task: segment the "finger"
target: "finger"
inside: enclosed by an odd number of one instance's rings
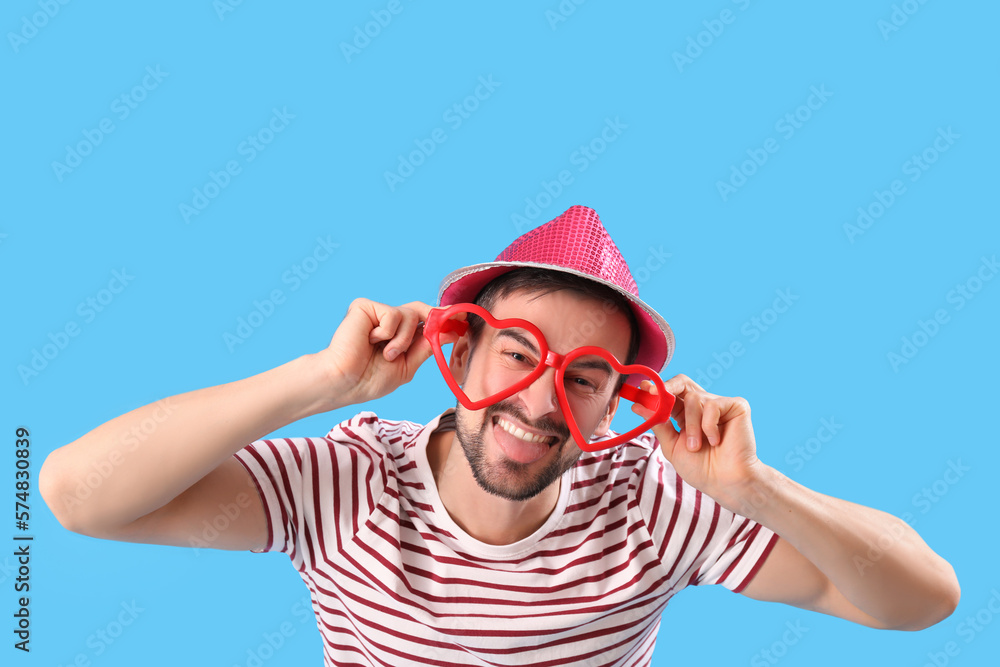
[[[356,337],[367,337],[370,331],[378,325],[378,316],[376,310],[376,305],[382,305],[361,297],[353,300],[349,305],[338,331],[352,339]]]
[[[702,417],[701,427],[708,439],[709,444],[712,446],[718,445],[721,439],[719,425],[721,414],[721,409],[717,400],[711,400],[706,403]]]
[[[668,391],[676,395],[686,393],[696,393],[707,394],[708,392],[689,377],[683,374],[678,374],[663,382]]]
[[[750,412],[750,406],[746,399],[741,397],[720,397],[720,423],[725,423],[742,416],[749,416]]]
[[[419,323],[419,316],[417,312],[406,307],[402,307],[398,309],[400,318],[393,336],[385,348],[383,354],[387,360],[391,361],[396,358],[399,354],[406,351],[410,346]]]
[[[685,403],[685,410],[684,414],[686,437],[686,446],[691,451],[698,451],[701,445],[701,421],[703,410],[699,397],[695,396],[689,396]]]
[[[405,308],[413,311],[417,313],[420,322],[426,321],[433,307],[426,303],[419,301],[414,301],[402,305],[401,308]]]
[[[404,356],[406,371],[406,382],[412,378],[416,371],[433,353],[433,349],[429,341],[421,335],[415,338],[414,340],[405,351]]]
[[[399,309],[386,306],[382,304],[375,304],[381,307],[376,309],[376,313],[378,325],[371,329],[369,333],[369,341],[372,345],[389,340],[394,336],[399,325],[402,319],[402,314]]]
[[[690,424],[694,424],[687,435],[687,439],[694,439],[694,450],[700,449],[701,441],[701,430],[700,417],[703,411],[702,405],[708,399],[715,399],[719,397],[706,391],[689,377],[683,374],[678,374],[663,382],[665,388],[676,397],[671,413],[671,417],[677,423],[678,429],[683,430]],[[696,414],[700,421],[690,422],[691,414]],[[696,404],[693,408],[688,405],[692,403]]]
[[[647,392],[655,396],[659,394],[657,387],[651,380],[642,380],[639,385],[639,389]],[[669,424],[671,429],[674,429],[674,424],[670,420],[677,409],[676,406],[676,397],[674,397],[674,403],[671,409],[671,414],[662,423]],[[644,410],[641,414],[636,412],[645,419],[649,419],[653,413],[651,410]]]
[[[674,460],[674,453],[678,444],[680,435],[669,423],[653,425],[652,430],[654,435],[661,446],[661,450],[667,460],[673,464]]]
[[[685,424],[684,414],[685,406],[685,402],[681,397],[676,397],[675,402],[671,410],[671,417],[677,424],[678,429],[683,429]]]
[[[651,429],[665,454],[668,460],[672,462],[672,455],[678,440],[679,434],[674,428],[672,423],[668,421],[662,423],[652,424]],[[644,419],[649,419],[652,415],[654,411],[648,409],[637,402],[631,405],[632,411]],[[647,380],[643,380],[640,384],[640,389],[650,392],[654,394],[658,393],[655,385],[651,382]]]
[[[685,396],[691,391],[692,386],[697,387],[688,377],[682,374],[678,374],[664,382],[664,388],[675,396],[675,401],[671,411],[671,418],[675,420],[679,429],[683,430],[685,423]]]

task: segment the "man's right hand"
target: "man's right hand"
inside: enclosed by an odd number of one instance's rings
[[[336,407],[366,402],[390,393],[401,385],[410,381],[419,367],[433,353],[430,344],[423,336],[421,323],[426,320],[431,308],[428,304],[416,301],[397,307],[390,306],[359,297],[353,301],[327,348],[316,355],[329,377],[329,394],[326,398]]]
[[[107,539],[186,546],[217,516],[220,506],[235,503],[254,486],[247,470],[233,455],[244,446],[294,421],[333,409],[378,398],[412,379],[418,367],[432,354],[419,326],[432,309],[419,301],[395,308],[359,298],[353,302],[326,350],[302,356],[283,365],[245,379],[180,394],[133,410],[105,423],[49,454],[39,473],[39,488],[46,503],[63,526],[80,533]],[[262,502],[250,503],[212,546],[227,549],[261,549],[266,543],[268,530]],[[95,487],[89,480],[102,466],[113,470]]]

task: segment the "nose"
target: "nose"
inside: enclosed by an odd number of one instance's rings
[[[550,367],[530,385],[517,394],[529,417],[534,420],[558,412],[560,408],[555,388],[555,369]]]

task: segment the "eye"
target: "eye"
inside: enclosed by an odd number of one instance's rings
[[[598,387],[596,383],[585,377],[578,376],[569,378],[569,382],[577,389],[589,391],[596,391]]]
[[[526,353],[515,350],[506,350],[501,353],[504,358],[508,360],[509,363],[522,367],[534,366],[533,359],[526,354]]]

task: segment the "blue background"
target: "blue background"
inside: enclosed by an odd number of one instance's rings
[[[813,489],[908,517],[925,540],[956,567],[964,595],[954,616],[919,634],[877,631],[791,607],[755,602],[717,587],[684,591],[667,607],[653,664],[771,665],[760,651],[775,650],[782,665],[922,665],[953,640],[961,651],[948,664],[988,665],[1000,650],[1000,618],[968,637],[958,625],[984,608],[1000,585],[995,556],[997,320],[1000,280],[974,282],[980,267],[1000,249],[996,211],[998,8],[994,3],[791,2],[587,3],[519,3],[464,4],[400,1],[401,12],[352,54],[343,50],[387,3],[245,2],[222,12],[220,3],[51,3],[16,0],[3,9],[4,149],[0,249],[5,313],[2,428],[11,449],[17,425],[31,428],[35,474],[49,452],[123,412],[161,398],[254,375],[326,345],[353,297],[392,303],[434,300],[439,279],[457,267],[491,259],[519,234],[515,213],[534,226],[579,203],[595,208],[640,280],[640,294],[672,322],[678,352],[664,375],[703,373],[710,391],[749,399],[761,458]],[[308,592],[285,557],[98,541],[62,530],[32,487],[32,653],[15,652],[8,627],[15,603],[11,555],[0,561],[4,664],[65,665],[82,655],[94,665],[245,665],[267,634],[289,621],[295,631],[264,665],[321,664],[321,644],[312,619],[298,614]],[[388,418],[425,421],[454,402],[432,364],[425,364],[411,384],[367,407]],[[239,346],[223,340],[276,288],[286,300]],[[392,188],[385,175],[439,127],[447,139]],[[897,179],[906,190],[861,234],[844,230]],[[241,170],[194,216],[180,212],[231,159]],[[104,118],[115,126],[71,172],[55,168]],[[276,108],[295,115],[252,160],[240,144],[267,126]],[[282,278],[315,251],[318,236],[340,245],[299,285]],[[279,435],[322,435],[357,407],[290,424]],[[889,362],[940,308],[947,318],[905,364]],[[69,322],[80,329],[34,376],[22,371]],[[951,128],[952,141],[915,182],[906,164]],[[143,611],[111,645],[93,639],[132,601]],[[134,277],[99,313],[77,307],[106,289],[116,269]],[[499,83],[458,125],[445,112],[475,93],[480,77]],[[767,144],[774,151],[724,198],[718,185]],[[143,82],[147,66],[163,76],[124,117],[121,98]],[[794,452],[816,437],[824,418],[843,427],[805,459]],[[779,289],[797,297],[785,313],[767,314]],[[564,169],[573,179],[553,199],[543,189]],[[788,622],[809,628],[796,644],[780,646]],[[595,141],[609,119],[624,126],[609,145]],[[9,448],[0,490],[13,495],[13,455]],[[979,291],[960,307],[953,290],[970,281]],[[968,468],[953,484],[943,481],[950,462]],[[13,545],[13,518],[6,512],[2,539]],[[792,133],[779,121],[797,112],[802,120]],[[733,342],[743,343],[742,356],[725,358]],[[593,161],[577,151],[593,142]]]

